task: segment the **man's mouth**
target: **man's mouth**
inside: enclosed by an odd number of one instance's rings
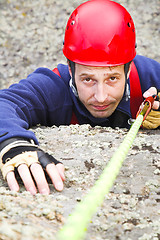
[[[92,106],[95,110],[102,111],[106,110],[109,106],[109,104],[107,105],[92,105]]]

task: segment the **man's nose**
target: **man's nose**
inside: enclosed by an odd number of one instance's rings
[[[96,86],[95,95],[94,96],[97,101],[98,102],[103,103],[106,99],[108,96],[108,95],[107,91],[106,86],[102,85],[104,84],[99,84]]]

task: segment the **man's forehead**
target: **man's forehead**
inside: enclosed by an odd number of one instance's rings
[[[86,73],[91,73],[99,71],[108,72],[119,72],[124,71],[124,65],[112,66],[105,66],[99,67],[101,66],[96,67],[98,66],[93,66],[83,65],[76,63],[75,66],[76,69],[81,72]]]

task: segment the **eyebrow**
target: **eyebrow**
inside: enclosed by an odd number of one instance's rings
[[[114,76],[112,75],[116,76],[120,76],[122,74],[118,72],[112,72],[114,73],[111,72],[109,73],[104,74],[104,76]],[[87,76],[91,77],[95,77],[95,75],[90,73],[82,73],[78,76],[83,77],[87,77],[85,76],[89,77]]]
[[[93,77],[94,75],[95,74],[86,73],[82,73],[78,76],[83,77],[87,77],[85,76],[89,77],[87,76]]]

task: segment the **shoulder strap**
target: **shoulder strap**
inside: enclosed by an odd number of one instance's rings
[[[143,101],[142,91],[141,88],[140,81],[137,69],[134,63],[135,62],[132,62],[130,76],[129,75],[130,83],[130,107],[132,118],[135,118],[136,116],[137,110],[138,112],[139,107]]]
[[[72,115],[72,116],[70,124],[76,125],[74,124],[79,124],[78,120],[73,110]]]
[[[62,76],[60,74],[58,68],[54,68],[52,71],[60,77]]]

